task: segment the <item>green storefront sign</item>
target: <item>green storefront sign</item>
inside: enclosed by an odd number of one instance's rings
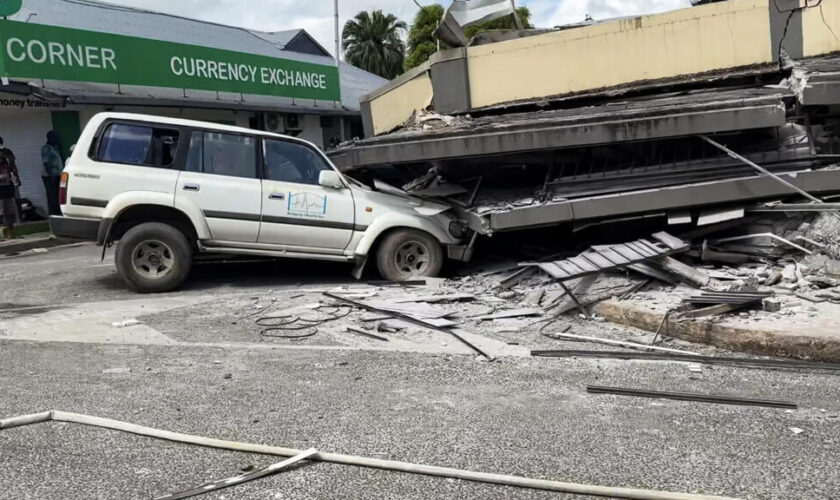
[[[341,100],[336,66],[314,64],[232,51],[119,35],[4,20],[0,20],[0,76],[12,78],[27,78],[177,88],[335,101]]]
[[[22,7],[22,0],[0,0],[0,17],[5,16],[9,16],[14,14],[18,12]]]

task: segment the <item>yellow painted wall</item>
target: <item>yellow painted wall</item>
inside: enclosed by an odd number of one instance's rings
[[[803,10],[803,50],[806,57],[820,55],[840,51],[840,0],[824,0],[817,6]],[[816,0],[810,0],[810,4],[816,4]]]
[[[618,85],[772,62],[772,55],[768,0],[733,0],[654,15],[469,48],[468,53],[472,108],[479,108],[512,101],[595,90]],[[840,0],[823,0],[837,7]]]
[[[370,101],[372,119],[375,134],[385,133],[399,126],[407,120],[415,110],[423,109],[431,105],[433,94],[433,88],[429,72],[427,71]]]

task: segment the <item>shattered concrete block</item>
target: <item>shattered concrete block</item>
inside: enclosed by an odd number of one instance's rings
[[[781,271],[781,278],[783,282],[788,283],[793,283],[798,281],[797,272],[797,268],[796,264],[789,264]]]
[[[780,300],[775,298],[767,298],[762,301],[762,306],[764,311],[771,312],[781,312],[782,304]]]
[[[771,270],[767,278],[764,282],[764,286],[772,286],[778,283],[782,278],[782,272],[778,270]]]
[[[525,296],[525,302],[534,305],[540,305],[545,295],[545,290],[538,289],[527,293]]]

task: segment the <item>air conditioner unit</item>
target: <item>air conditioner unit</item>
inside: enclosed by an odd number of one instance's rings
[[[265,128],[267,132],[281,133],[285,132],[284,121],[282,115],[275,113],[265,113]]]
[[[300,118],[298,114],[285,114],[285,127],[287,132],[292,131],[302,131],[302,125],[300,122]]]

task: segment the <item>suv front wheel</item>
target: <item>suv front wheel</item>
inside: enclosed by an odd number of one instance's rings
[[[171,291],[181,285],[189,273],[192,264],[193,252],[188,240],[181,231],[167,224],[155,222],[140,224],[128,230],[120,239],[116,253],[116,267],[121,278],[133,290],[143,293],[159,293]]]
[[[440,273],[444,260],[443,249],[437,239],[427,233],[411,229],[402,229],[389,234],[380,245],[377,255],[378,268],[382,277],[390,281],[397,282],[426,277],[435,277]]]

